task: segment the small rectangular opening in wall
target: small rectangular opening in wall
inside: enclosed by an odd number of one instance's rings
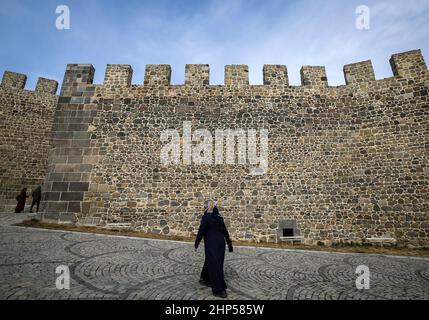
[[[291,228],[284,228],[283,231],[283,237],[293,237],[294,235],[294,230]]]

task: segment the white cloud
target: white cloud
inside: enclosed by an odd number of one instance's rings
[[[369,59],[373,60],[377,78],[392,76],[388,60],[391,54],[422,47],[424,55],[429,55],[429,2],[425,0],[415,0],[363,1],[371,8],[371,30],[361,31],[355,29],[356,6],[362,4],[359,0],[347,1],[338,0],[324,1],[319,0],[293,1],[272,0],[263,1],[210,1],[172,11],[166,2],[137,2],[132,5],[125,3],[116,8],[100,0],[88,0],[77,5],[71,2],[72,28],[68,33],[56,32],[51,39],[38,39],[33,48],[38,57],[49,56],[48,61],[38,64],[43,67],[49,64],[65,67],[65,63],[93,63],[96,68],[96,83],[102,82],[106,63],[122,63],[131,64],[134,70],[133,83],[143,83],[145,65],[149,63],[167,63],[173,65],[173,83],[184,83],[184,66],[188,63],[210,63],[212,84],[223,84],[225,64],[249,64],[251,83],[262,84],[262,64],[287,64],[292,85],[300,83],[299,71],[302,65],[326,65],[329,83],[333,85],[344,84],[342,71],[343,65]],[[0,6],[0,13],[18,14],[22,12],[30,14],[28,7],[19,2],[7,1]],[[41,44],[45,40],[54,51],[48,53]],[[54,73],[51,68],[47,73]]]

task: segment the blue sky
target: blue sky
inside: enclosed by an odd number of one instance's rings
[[[28,74],[27,89],[34,89],[38,75],[61,81],[67,63],[92,63],[96,69],[95,83],[102,83],[106,64],[111,63],[131,64],[134,70],[133,83],[139,84],[143,83],[145,65],[151,63],[166,63],[172,65],[172,84],[184,83],[184,68],[187,63],[210,63],[210,84],[223,84],[225,64],[249,64],[251,84],[262,84],[262,68],[264,64],[287,64],[291,84],[298,85],[300,81],[299,71],[302,65],[326,65],[329,85],[344,85],[342,68],[345,64],[372,59],[377,79],[393,76],[388,60],[391,54],[421,48],[426,59],[429,63],[429,1],[425,0],[358,0],[300,0],[296,1],[276,0],[231,0],[217,1],[165,0],[149,1],[79,0],[70,1],[0,0],[0,32],[2,43],[0,50],[0,71],[9,70]],[[56,7],[62,4],[69,6],[71,15],[71,29],[59,31],[55,28]],[[366,5],[371,9],[370,30],[358,30],[355,26],[357,5]]]

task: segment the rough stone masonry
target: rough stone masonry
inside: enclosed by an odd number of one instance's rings
[[[16,190],[29,183],[18,174],[28,163],[14,161],[21,154],[31,158],[33,153],[23,151],[32,143],[22,138],[20,130],[10,131],[12,126],[29,124],[24,111],[41,108],[36,118],[44,125],[33,124],[39,130],[52,124],[51,137],[43,130],[42,139],[44,148],[52,144],[48,158],[34,155],[33,160],[41,174],[45,173],[43,211],[39,218],[49,221],[97,225],[119,222],[132,224],[132,229],[165,234],[190,236],[198,229],[203,201],[210,197],[217,198],[233,239],[275,242],[285,233],[304,237],[307,244],[362,243],[373,237],[394,237],[401,246],[429,247],[428,185],[429,73],[420,50],[392,55],[391,62],[394,77],[376,81],[371,60],[344,66],[346,85],[334,87],[329,85],[324,67],[305,66],[301,70],[302,86],[289,86],[287,68],[279,65],[267,65],[263,67],[264,85],[249,85],[247,65],[225,66],[225,85],[209,85],[209,65],[186,65],[184,85],[170,85],[171,69],[169,65],[147,65],[143,85],[132,85],[132,68],[128,65],[108,65],[103,85],[93,84],[94,68],[90,65],[68,64],[59,98],[50,94],[29,93],[23,90],[22,80],[5,72],[0,93],[1,110],[13,116],[2,117],[1,130],[9,136],[9,140],[2,136],[1,152],[2,194],[12,195],[4,181],[13,181]],[[248,175],[248,165],[239,164],[207,165],[161,165],[160,154],[163,144],[160,137],[163,130],[174,129],[181,133],[184,121],[191,122],[194,129],[267,129],[269,133],[268,172],[262,175]],[[51,119],[48,112],[53,105],[57,106]]]
[[[13,212],[16,205],[15,198],[22,188],[26,187],[32,189],[43,184],[47,171],[49,151],[52,147],[51,134],[54,112],[57,105],[58,98],[55,94],[57,90],[58,82],[39,77],[35,91],[23,90],[27,79],[26,75],[5,71],[0,88],[0,212]]]

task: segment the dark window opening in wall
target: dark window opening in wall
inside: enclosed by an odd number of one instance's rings
[[[294,235],[294,230],[290,228],[284,228],[283,231],[283,237],[293,237]]]

